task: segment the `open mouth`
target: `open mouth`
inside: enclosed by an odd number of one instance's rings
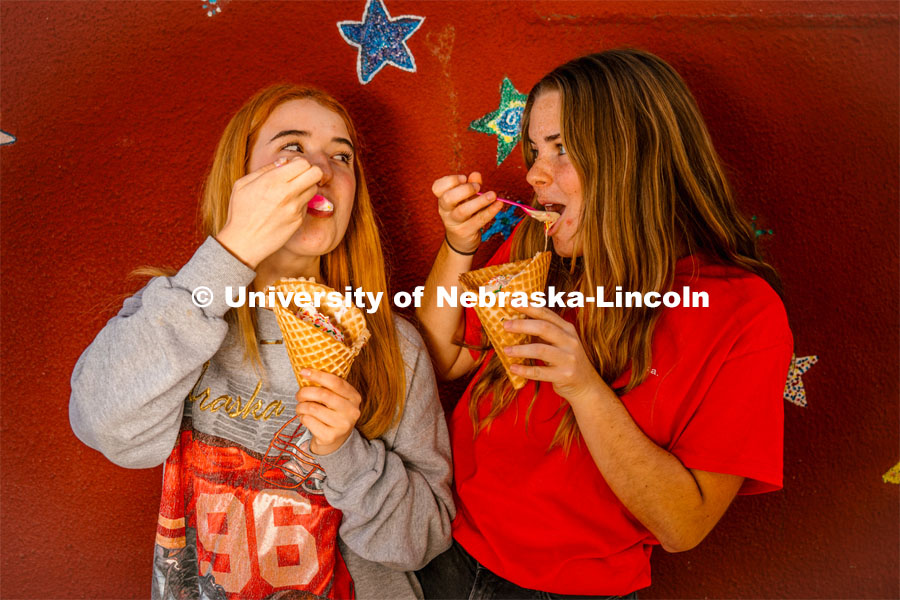
[[[320,195],[315,195],[307,205],[307,214],[314,217],[321,218],[328,218],[334,215],[334,205],[326,198]]]
[[[552,236],[558,228],[562,222],[563,214],[566,208],[566,206],[562,204],[550,203],[542,204],[543,209],[547,211],[557,212],[561,216],[557,220],[547,232],[547,236]]]

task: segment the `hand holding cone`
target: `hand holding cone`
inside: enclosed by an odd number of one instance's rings
[[[336,323],[344,336],[346,343],[299,317],[292,311],[276,302],[275,312],[292,367],[299,386],[303,387],[316,385],[301,376],[301,369],[312,368],[346,378],[356,357],[370,337],[362,311],[354,305],[333,309],[326,305],[315,309]],[[293,489],[302,486],[316,488],[324,477],[322,468],[309,452],[309,432],[296,415],[284,424],[274,436],[261,460],[259,473],[263,480],[278,487]],[[286,297],[288,292],[293,292],[292,299],[299,292],[305,292],[313,299],[318,292],[323,299],[334,290],[311,279],[282,279],[274,285],[276,290]]]
[[[531,259],[491,266],[461,274],[458,279],[466,290],[477,294],[481,286],[498,276],[514,276],[512,280],[501,290],[505,292],[524,292],[530,296],[532,292],[544,290],[551,257],[551,252],[541,252]],[[501,350],[505,347],[529,343],[531,336],[525,334],[509,332],[504,329],[503,322],[508,319],[522,319],[524,315],[510,307],[508,298],[505,306],[483,307],[476,303],[475,310],[514,388],[521,389],[527,381],[524,377],[510,373],[511,364],[524,364],[526,359],[508,356]]]

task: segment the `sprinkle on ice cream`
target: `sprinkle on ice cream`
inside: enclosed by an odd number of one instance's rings
[[[341,311],[334,315],[335,323],[332,323],[331,319],[311,305],[300,305],[296,313],[298,318],[318,329],[331,336],[341,343],[346,343],[345,336],[339,328],[341,318],[348,308],[342,307]]]

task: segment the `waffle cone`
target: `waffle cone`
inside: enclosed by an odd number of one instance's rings
[[[349,343],[344,343],[295,316],[291,311],[297,307],[292,303],[286,309],[277,302],[274,309],[294,373],[300,387],[315,385],[301,376],[300,372],[304,368],[313,368],[346,378],[354,360],[370,337],[362,311],[352,303],[341,319],[339,326]],[[275,284],[276,292],[306,292],[314,299],[316,292],[325,294],[336,291],[311,279],[282,279]],[[329,307],[325,301],[326,297],[322,296],[321,306],[316,309],[335,322],[334,314],[336,310]]]
[[[460,282],[467,291],[478,293],[480,287],[493,278],[502,275],[518,275],[501,291],[530,293],[544,290],[551,257],[551,252],[541,252],[531,259],[491,266],[461,274],[459,278]],[[502,327],[505,320],[526,318],[523,314],[510,307],[508,298],[506,306],[483,307],[477,304],[474,309],[513,386],[517,390],[522,388],[527,381],[524,377],[510,373],[511,364],[524,364],[526,359],[508,356],[502,351],[504,347],[530,343],[531,335],[509,332]]]

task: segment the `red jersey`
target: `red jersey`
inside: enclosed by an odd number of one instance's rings
[[[260,456],[229,440],[197,432],[187,424],[165,465],[163,486],[156,540],[153,597],[161,599],[199,596],[214,600],[263,599],[283,590],[298,590],[290,598],[354,598],[353,583],[337,547],[337,537],[342,513],[329,505],[314,483],[294,489],[277,488],[260,478]]]
[[[450,424],[458,515],[453,524],[454,537],[481,565],[522,587],[563,594],[623,595],[650,585],[650,549],[659,542],[624,506],[607,485],[583,441],[572,445],[568,457],[560,447],[547,451],[567,404],[547,383],[540,385],[527,425],[525,416],[534,394],[534,381],[522,388],[510,406],[476,437],[468,410],[471,389],[487,365],[486,359],[453,411]],[[741,495],[777,490],[782,486],[783,392],[793,344],[782,301],[764,280],[742,269],[717,264],[698,254],[678,260],[673,289],[708,293],[709,307],[663,308],[653,334],[650,372],[643,383],[619,397],[642,432],[690,468],[745,477]],[[466,309],[466,343],[481,344],[481,327],[473,309]],[[490,264],[509,262],[510,240],[492,257]],[[478,403],[481,416],[486,415],[492,398],[489,393]],[[623,387],[631,376],[627,371],[611,387]],[[574,309],[563,316],[574,323]]]

